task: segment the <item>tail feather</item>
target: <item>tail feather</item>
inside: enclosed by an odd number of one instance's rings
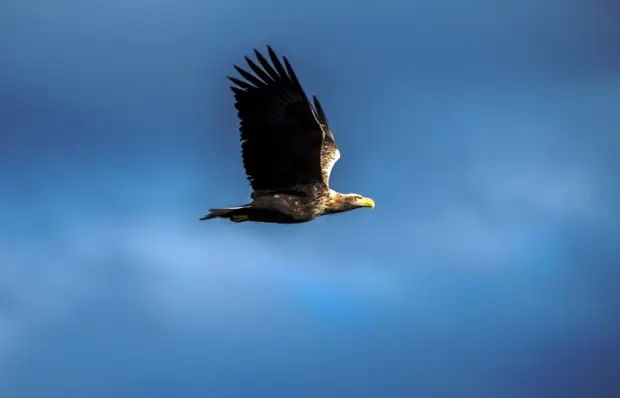
[[[207,220],[215,218],[226,218],[231,219],[243,215],[244,211],[249,206],[239,206],[241,207],[223,208],[213,209],[209,209],[209,213],[199,218],[199,220]]]

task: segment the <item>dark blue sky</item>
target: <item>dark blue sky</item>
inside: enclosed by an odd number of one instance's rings
[[[303,398],[450,397],[608,397],[620,391],[620,248],[617,244],[620,228],[620,111],[620,16],[613,2],[563,0],[488,1],[331,1],[61,0],[4,0],[0,6],[0,240],[0,395],[4,398],[125,397]],[[232,64],[268,44],[290,59],[308,94],[317,94],[325,107],[343,156],[332,172],[332,188],[373,197],[378,206],[295,226],[196,221],[208,208],[246,203],[249,191],[240,162],[236,114],[225,76],[233,73]]]

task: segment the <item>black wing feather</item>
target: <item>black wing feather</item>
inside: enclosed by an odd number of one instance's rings
[[[317,97],[313,95],[313,100],[315,108],[317,112],[318,118],[321,124],[328,126],[328,121],[325,113],[324,112],[322,107]]]
[[[285,63],[285,67],[287,72],[290,77],[291,81],[294,85],[296,85],[300,86],[300,84],[296,75],[294,71],[291,66],[286,57],[283,57],[284,63]],[[304,95],[305,97],[305,92]]]
[[[277,72],[281,79],[290,81],[284,69],[277,56],[270,46],[267,46],[268,50],[268,53],[273,64]]]
[[[332,144],[336,149],[335,139],[331,130],[329,127],[329,122],[325,113],[317,97],[313,95],[313,100],[318,120],[324,128],[325,134],[325,142]]]
[[[269,63],[260,52],[255,49],[254,48],[254,52],[256,57],[261,65],[264,69],[271,77],[273,81],[279,80],[280,79],[280,75],[278,73]]]
[[[251,85],[238,79],[229,76],[228,79],[230,80],[241,88],[244,89],[249,89],[255,87]],[[237,89],[236,87],[235,89]]]
[[[264,87],[266,84],[248,72],[244,70],[236,65],[233,65],[234,67],[238,72],[240,74],[247,80],[251,83],[256,87]]]
[[[268,74],[255,64],[252,60],[247,57],[245,57],[246,61],[255,74],[264,82],[268,84],[273,83],[274,81]]]
[[[322,149],[328,126],[323,122],[325,113],[315,111],[304,92],[294,71],[285,57],[283,66],[274,51],[268,46],[268,52],[272,65],[256,50],[257,58],[263,69],[247,58],[248,64],[256,76],[236,66],[234,67],[248,82],[233,78],[229,78],[237,87],[232,87],[240,124],[243,163],[251,186],[255,191],[289,189],[306,184],[325,182],[322,166]]]

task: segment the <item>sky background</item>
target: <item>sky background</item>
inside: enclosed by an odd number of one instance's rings
[[[0,394],[4,398],[131,397],[237,398],[574,397],[610,397],[620,392],[620,111],[620,8],[611,1],[561,0],[308,1],[192,0],[3,0],[0,6]],[[267,44],[290,59],[307,93],[320,96],[343,156],[332,172],[332,188],[373,197],[378,207],[323,218],[303,225],[236,224],[221,220],[197,222],[207,209],[246,203],[249,192],[239,157],[238,124],[226,76],[235,72],[231,66]]]

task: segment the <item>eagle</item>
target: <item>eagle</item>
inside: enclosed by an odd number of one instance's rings
[[[236,65],[234,67],[244,80],[229,76],[240,123],[241,151],[243,165],[252,191],[250,204],[234,207],[209,209],[209,213],[199,220],[221,218],[236,222],[256,222],[289,224],[304,223],[325,215],[340,213],[360,208],[375,208],[374,200],[355,193],[340,193],[328,187],[332,169],[341,156],[325,113],[317,97],[310,102],[287,58],[283,56],[281,61],[271,47],[267,45],[267,51],[271,64],[258,50],[254,49],[258,64],[246,56],[245,60],[254,74]]]

